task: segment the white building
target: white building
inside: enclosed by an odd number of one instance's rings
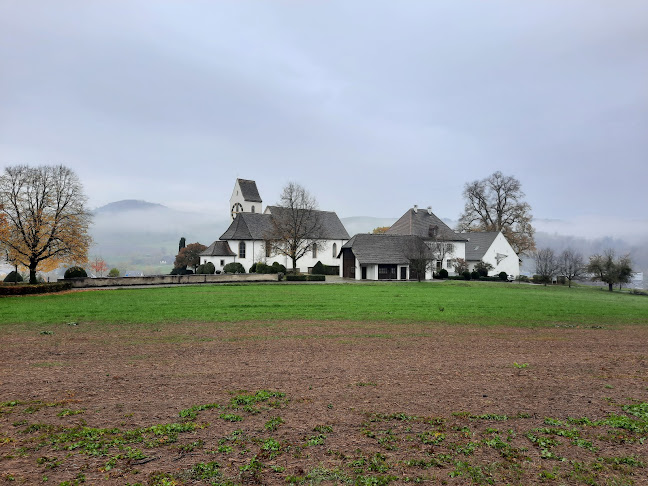
[[[517,277],[520,275],[520,261],[518,256],[508,241],[501,232],[471,232],[462,234],[469,239],[466,243],[465,258],[471,272],[475,269],[475,265],[481,261],[492,265],[494,269],[489,271],[489,275],[497,275],[503,271],[510,275]]]
[[[276,226],[273,221],[281,216],[285,209],[277,206],[268,206],[262,212],[262,201],[255,182],[250,180],[237,179],[230,202],[232,222],[220,238],[201,254],[200,264],[210,261],[221,271],[224,265],[231,262],[241,263],[247,272],[254,263],[262,262],[270,265],[275,262],[283,265],[288,269],[292,268],[292,262],[289,257],[276,251],[272,242],[276,240]],[[327,266],[339,267],[340,263],[338,256],[340,249],[349,240],[349,235],[335,212],[323,211],[313,211],[313,217],[317,218],[319,229],[305,253],[297,262],[297,269],[302,272],[309,272],[318,261]]]

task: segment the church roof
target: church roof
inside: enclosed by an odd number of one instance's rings
[[[245,201],[253,202],[257,202],[261,203],[262,201],[256,185],[256,182],[252,180],[237,179],[243,197]]]
[[[314,210],[312,212],[319,220],[320,232],[317,238],[322,239],[349,239],[349,235],[341,221],[335,212]],[[288,212],[288,209],[278,206],[268,206],[266,210],[280,218],[283,212]]]
[[[200,256],[237,256],[230,248],[226,241],[214,241],[207,249],[200,253]]]
[[[387,230],[386,234],[391,235],[414,235],[426,239],[435,238],[444,241],[466,241],[467,239],[464,235],[454,231],[445,223],[432,212],[425,209],[420,209],[416,210],[410,209]]]
[[[408,245],[415,239],[419,239],[419,237],[410,235],[368,234],[357,234],[341,247],[344,249],[351,249],[359,262],[366,264],[407,264],[409,261],[405,255]]]
[[[286,209],[276,206],[271,206],[267,208],[268,213],[239,213],[232,222],[227,230],[221,235],[220,240],[262,240],[271,239],[271,236],[274,231],[273,217],[273,213],[279,216]],[[316,211],[321,228],[319,233],[316,239],[348,239],[349,235],[335,212],[321,211]]]
[[[465,251],[465,257],[467,261],[472,261],[481,260],[499,233],[500,232],[471,232],[463,234],[468,238]]]

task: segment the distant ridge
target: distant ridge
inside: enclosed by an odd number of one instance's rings
[[[106,213],[123,212],[139,210],[158,209],[167,209],[169,208],[161,204],[146,202],[148,201],[127,199],[128,200],[123,200],[109,203],[94,210],[94,213]]]

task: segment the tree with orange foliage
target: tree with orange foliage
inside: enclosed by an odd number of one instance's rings
[[[373,229],[372,234],[384,234],[388,231],[390,227],[386,226],[382,227],[377,227]]]
[[[102,277],[104,272],[107,271],[108,267],[106,263],[103,259],[99,257],[95,257],[94,261],[90,264],[90,267],[101,277]]]
[[[85,207],[87,199],[83,192],[82,186],[75,173],[64,165],[31,167],[24,165],[5,167],[4,174],[0,175],[0,214],[6,221],[6,231],[0,231],[0,244],[7,252],[10,259],[29,270],[31,284],[37,283],[36,276],[37,269],[44,271],[52,270],[62,263],[85,263],[91,240],[88,232],[91,216]]]

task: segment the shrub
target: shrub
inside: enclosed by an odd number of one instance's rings
[[[289,274],[284,277],[288,281],[325,281],[325,276],[323,275],[313,275],[315,274],[306,275],[304,274],[296,275]]]
[[[489,263],[482,261],[480,261],[475,265],[474,270],[478,273],[480,277],[484,277],[488,276],[489,271],[494,269],[493,265]]]
[[[215,267],[213,263],[211,262],[206,262],[206,263],[199,265],[196,271],[196,274],[214,274],[215,272]]]
[[[473,270],[470,275],[471,279],[478,280],[482,276],[478,271],[474,270]]]
[[[278,273],[276,268],[274,268],[274,267],[261,262],[260,262],[256,264],[256,273],[259,274],[271,274]],[[250,269],[250,272],[252,272],[252,269]]]
[[[77,266],[74,266],[69,268],[65,271],[64,276],[65,279],[74,278],[82,278],[87,277],[87,274],[85,270],[81,267]]]
[[[499,278],[504,281],[507,281],[508,279],[508,273],[503,271],[499,273]]]
[[[325,275],[325,268],[321,261],[318,261],[314,266],[311,273],[315,275]]]
[[[254,262],[256,263],[253,263],[249,270],[249,273],[260,273],[258,272],[257,271],[257,267],[258,263]]]
[[[441,269],[438,273],[439,278],[442,279],[447,279],[448,277],[448,271],[445,269]]]
[[[524,275],[520,275],[516,277],[516,280],[519,282],[529,282],[530,280],[528,276]]]
[[[237,262],[233,262],[225,265],[223,269],[224,272],[227,273],[242,274],[246,273],[245,269],[241,263]]]
[[[273,262],[272,264],[272,268],[277,270],[276,271],[275,273],[281,273],[285,274],[286,272],[286,268],[284,265],[280,264],[277,262]]]
[[[71,289],[73,285],[69,282],[59,282],[57,283],[53,283],[34,285],[22,285],[0,286],[0,295],[7,295],[5,296],[17,295],[38,294],[54,292],[58,292]]]
[[[118,277],[120,276],[120,272],[117,268],[113,268],[109,271],[108,276],[109,277]]]
[[[182,267],[174,267],[170,273],[170,275],[184,275],[194,273],[190,270],[186,269]]]
[[[23,278],[21,274],[15,271],[12,271],[5,277],[4,282],[9,283],[18,283],[23,281]]]
[[[467,270],[462,273],[463,280],[470,280],[471,278],[471,273]]]

